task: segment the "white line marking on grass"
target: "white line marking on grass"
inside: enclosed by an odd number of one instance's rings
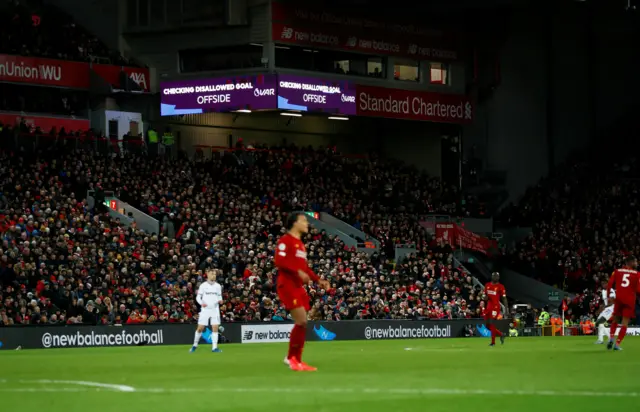
[[[28,381],[20,381],[26,383],[55,384],[77,385],[98,388],[107,389],[115,391],[126,392],[134,392],[135,388],[126,385],[112,384],[103,383],[87,381],[60,380],[59,380],[32,380]]]
[[[47,392],[54,393],[71,392],[75,393],[82,392],[86,392],[90,391],[86,388],[64,388],[59,388],[0,388],[0,392],[31,393],[43,393]]]
[[[190,393],[259,393],[306,394],[359,394],[437,396],[449,396],[453,395],[472,396],[519,396],[572,397],[635,398],[640,397],[640,392],[613,392],[579,391],[527,390],[495,390],[473,389],[438,388],[423,389],[399,388],[328,388],[324,389],[304,388],[204,388],[137,388],[121,385],[114,385],[80,381],[42,381],[27,381],[33,383],[64,383],[85,386],[76,388],[59,387],[37,388],[0,388],[0,392],[48,392],[52,393],[59,392],[100,392],[105,391],[165,394]]]
[[[640,397],[640,393],[634,392],[605,392],[583,391],[558,391],[536,390],[496,390],[437,388],[425,389],[361,388],[325,388],[321,389],[307,388],[167,388],[136,388],[134,392],[149,393],[216,393],[220,392],[235,393],[312,393],[361,394],[378,394],[385,395],[394,394],[417,395],[465,395],[470,396],[477,395],[512,396],[516,395],[523,396],[582,397]]]

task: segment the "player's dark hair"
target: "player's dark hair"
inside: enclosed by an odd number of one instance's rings
[[[293,226],[297,221],[299,216],[303,214],[299,212],[293,212],[288,215],[286,220],[285,222],[285,226],[286,230],[290,230],[294,227]]]
[[[637,260],[635,256],[634,255],[630,255],[626,257],[625,262],[626,264],[630,264],[635,262]]]

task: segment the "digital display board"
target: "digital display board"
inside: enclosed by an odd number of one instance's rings
[[[233,111],[238,110],[251,110],[272,109],[276,107],[276,91],[277,83],[275,75],[252,75],[250,76],[243,76],[207,79],[187,80],[161,83],[161,116]]]

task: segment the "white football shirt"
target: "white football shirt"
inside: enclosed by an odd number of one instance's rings
[[[211,283],[207,281],[199,286],[196,298],[196,301],[201,305],[205,304],[207,305],[201,309],[207,310],[214,309],[219,309],[219,303],[222,299],[222,288],[220,284],[216,282]]]

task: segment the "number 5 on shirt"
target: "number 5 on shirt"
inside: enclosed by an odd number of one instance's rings
[[[630,283],[629,278],[630,275],[628,274],[624,274],[622,278],[621,285],[623,287],[628,287]]]

